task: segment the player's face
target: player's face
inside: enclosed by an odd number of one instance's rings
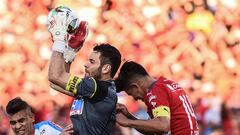
[[[92,77],[96,79],[100,79],[101,77],[101,64],[100,57],[101,53],[96,51],[93,51],[90,55],[88,60],[86,64],[84,65],[85,69],[85,77]]]
[[[13,130],[16,135],[31,135],[33,133],[34,129],[34,116],[31,116],[30,112],[27,111],[27,110],[23,110],[13,115],[9,116],[9,122]]]
[[[135,100],[144,100],[144,99],[140,85],[136,84],[138,83],[132,83],[134,84],[129,84],[131,85],[127,88],[126,92],[127,94],[132,96]]]

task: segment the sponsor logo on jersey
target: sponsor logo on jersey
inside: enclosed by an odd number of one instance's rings
[[[71,108],[70,115],[70,116],[74,115],[78,115],[82,114],[83,109],[84,105],[84,103],[83,99],[79,99],[81,100],[78,99],[74,100],[74,101]]]

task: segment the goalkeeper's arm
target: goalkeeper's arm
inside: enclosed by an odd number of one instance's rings
[[[48,76],[49,81],[55,85],[59,86],[60,88],[65,89],[67,84],[70,77],[70,73],[68,73],[66,68],[65,65],[65,61],[63,57],[63,54],[59,52],[55,51],[53,51],[52,56],[50,60],[50,62]]]
[[[54,42],[53,41],[53,45],[52,50],[53,50],[51,59],[50,60],[49,70],[48,74],[48,78],[50,82],[64,89],[65,89],[67,83],[70,76],[70,74],[66,71],[65,62],[64,57],[63,59],[63,54],[65,47],[67,44],[67,40],[68,35],[67,30],[67,18],[65,18],[60,15],[56,14],[57,15],[52,15],[50,14],[53,19],[51,21],[48,26],[48,30],[51,34]]]
[[[53,73],[55,72],[50,70],[51,69],[55,70],[54,69],[54,67],[49,67],[49,78],[50,82],[51,80],[50,86],[51,88],[57,91],[67,95],[70,96],[74,97],[74,94],[68,91],[66,91],[66,89],[59,86],[54,83],[53,83],[56,78],[53,78],[55,77],[51,75],[56,73]],[[69,73],[70,69],[71,63],[65,63],[64,61],[64,68],[62,72],[65,72],[66,74]],[[55,71],[58,70],[57,68]],[[64,81],[63,79],[62,81]],[[51,61],[50,62],[51,64]],[[51,74],[50,72],[51,71]]]
[[[64,19],[58,17],[60,16],[55,16],[55,19],[54,17],[56,23],[52,23],[51,27],[49,27],[49,31],[52,35],[54,41],[53,45],[53,49],[52,56],[50,60],[49,70],[48,74],[48,78],[51,83],[55,85],[52,86],[57,86],[58,90],[62,92],[65,90],[75,93],[75,89],[73,92],[73,87],[75,88],[79,82],[79,78],[75,76],[71,76],[69,73],[70,64],[65,63],[66,59],[66,57],[64,60],[64,52],[65,46],[73,47],[77,49],[78,50],[81,48],[84,41],[88,32],[87,25],[86,23],[82,24],[78,29],[76,33],[68,40],[72,42],[68,43],[66,42],[69,41],[65,38],[68,37],[67,29],[66,25],[67,21]]]
[[[74,97],[74,94],[68,91],[67,91],[64,89],[52,83],[50,83],[50,87],[55,90],[69,96]]]

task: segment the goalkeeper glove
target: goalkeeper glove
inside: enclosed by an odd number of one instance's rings
[[[70,36],[70,40],[69,38],[68,44],[64,50],[63,57],[64,55],[65,62],[71,62],[75,59],[77,52],[81,49],[83,45],[85,40],[87,37],[89,31],[88,27],[88,23],[85,21],[81,21],[79,26],[76,31],[76,33]]]
[[[67,30],[68,24],[67,17],[65,13],[66,12],[61,12],[53,11],[49,13],[48,19],[49,23],[48,26],[48,30],[51,34],[53,41],[54,41],[53,46],[53,50],[56,51],[63,53],[64,51],[65,46],[68,38]],[[55,10],[57,10],[56,8]]]

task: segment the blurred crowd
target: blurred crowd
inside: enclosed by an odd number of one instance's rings
[[[57,5],[66,5],[78,12],[80,19],[89,21],[90,33],[84,46],[76,58],[71,71],[81,76],[84,72],[83,65],[91,49],[95,43],[102,42],[107,42],[117,47],[121,52],[124,58],[123,61],[130,60],[136,61],[140,63],[155,77],[164,76],[178,82],[186,90],[193,105],[199,122],[200,133],[204,135],[222,135],[226,134],[233,135],[240,135],[240,86],[240,7],[240,0],[56,0],[0,0],[0,96],[0,135],[11,134],[4,110],[4,108],[9,100],[17,96],[19,96],[33,106],[36,114],[37,121],[47,120],[51,120],[60,125],[64,126],[70,122],[68,115],[72,98],[66,96],[51,89],[47,78],[48,64],[51,53],[51,38],[49,33],[47,32],[45,24],[48,12]],[[126,104],[132,113],[143,119],[147,119],[148,115],[144,113],[145,107],[141,102],[135,102],[124,93],[119,93],[119,102]],[[139,133],[133,130],[119,127],[117,125],[114,135],[139,135]]]

